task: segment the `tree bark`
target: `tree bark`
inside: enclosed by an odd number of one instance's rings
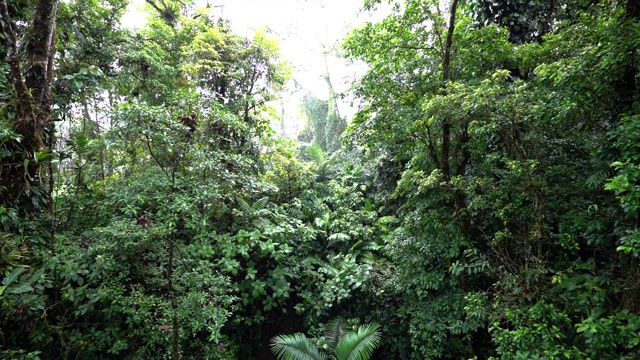
[[[455,27],[455,23],[458,0],[453,0],[451,4],[449,21],[447,35],[443,52],[443,71],[442,78],[446,88],[446,83],[451,80],[450,76],[451,58],[451,52],[453,44],[453,35]],[[441,170],[445,179],[450,181],[451,177],[450,157],[451,137],[451,125],[448,119],[443,119],[442,139],[441,146],[442,166]]]
[[[28,27],[24,41],[25,46],[24,50],[18,49],[17,37],[10,17],[6,0],[0,0],[0,23],[4,37],[12,84],[16,98],[16,113],[12,123],[14,131],[21,137],[21,141],[4,145],[14,154],[11,158],[0,165],[0,188],[4,187],[6,192],[0,201],[4,205],[15,206],[22,195],[25,187],[29,189],[32,182],[39,181],[40,165],[33,161],[36,153],[43,150],[46,125],[51,121],[51,88],[56,39],[55,35],[56,23],[57,0],[36,0],[33,14],[33,18]]]
[[[7,49],[7,57],[10,67],[11,80],[17,95],[18,118],[26,116],[30,103],[29,104],[28,92],[22,78],[22,71],[16,43],[16,37],[13,31],[6,0],[0,0],[0,21],[2,26],[2,30],[5,37],[5,45]]]
[[[451,149],[452,125],[448,118],[444,118],[442,125],[441,154],[440,168],[446,181],[450,181],[453,175],[458,176],[463,176],[466,170],[470,157],[467,148],[469,137],[466,123],[461,124],[460,135],[458,139],[460,148],[460,157],[452,172],[452,160]],[[453,38],[456,22],[456,13],[459,0],[453,0],[450,7],[448,28],[443,51],[442,78],[445,88],[451,79],[451,55],[453,47]],[[456,188],[453,192],[453,198],[456,214],[460,217],[462,234],[466,236],[470,231],[470,222],[468,216],[466,216],[466,197],[461,189]]]

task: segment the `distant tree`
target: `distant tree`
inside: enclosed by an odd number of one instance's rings
[[[340,137],[347,126],[346,120],[339,115],[336,102],[336,94],[331,93],[328,101],[320,99],[308,91],[303,98],[301,107],[307,118],[307,123],[303,129],[299,139],[301,140],[309,138],[313,145],[317,145],[325,151],[329,152],[334,152],[340,148]]]
[[[346,120],[339,114],[336,102],[336,94],[331,94],[328,103],[328,111],[325,128],[326,146],[326,150],[329,152],[333,152],[340,149],[341,143],[341,136],[347,126]]]
[[[327,150],[326,134],[326,130],[328,110],[328,105],[327,101],[318,98],[310,92],[304,95],[301,106],[303,112],[306,116],[312,133],[312,144],[320,147],[324,150]]]
[[[322,44],[323,50],[323,55],[325,66],[325,72],[324,79],[327,85],[329,92],[329,97],[327,103],[327,108],[328,110],[325,128],[326,146],[325,150],[329,152],[333,152],[340,149],[341,143],[340,138],[347,126],[346,120],[340,115],[337,103],[338,95],[335,90],[331,77],[329,66],[329,54],[335,53],[335,47]]]

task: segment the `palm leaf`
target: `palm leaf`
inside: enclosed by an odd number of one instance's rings
[[[397,218],[393,216],[383,216],[378,219],[377,223],[383,225],[387,225],[392,224],[397,221]]]
[[[374,241],[366,241],[360,240],[354,244],[349,250],[349,254],[355,257],[357,257],[364,253],[365,255],[370,254],[369,251],[376,251],[383,247]]]
[[[239,206],[239,208],[243,211],[241,212],[250,213],[252,209],[252,206],[248,204],[245,200],[241,198],[237,198],[236,200]]]
[[[263,197],[255,202],[251,207],[253,211],[257,213],[260,212],[265,209],[268,201],[269,200],[268,197]]]
[[[398,220],[393,216],[383,216],[377,220],[376,225],[383,231],[389,231],[389,226],[396,222]]]
[[[326,355],[320,352],[304,334],[297,333],[292,335],[281,335],[274,337],[271,341],[271,349],[278,359],[283,360],[326,360]]]
[[[263,217],[268,216],[273,214],[266,207],[268,203],[268,197],[264,197],[251,204],[250,204],[245,200],[239,197],[237,200],[238,205],[243,214],[250,217]]]
[[[334,233],[328,237],[328,239],[332,244],[338,242],[344,242],[349,240],[350,238],[351,237],[347,234],[343,233]]]
[[[326,153],[321,147],[317,145],[313,145],[307,149],[307,153],[313,162],[316,166],[316,171],[320,177],[324,177],[328,172],[330,166],[334,159],[333,157],[329,157]]]
[[[309,155],[313,162],[315,162],[318,167],[319,167],[328,160],[325,152],[324,151],[321,147],[317,145],[313,145],[307,149],[307,154]]]
[[[379,325],[375,324],[360,326],[356,332],[350,332],[344,337],[335,350],[336,358],[338,360],[365,360],[369,359],[380,341],[380,336]]]
[[[324,333],[325,337],[329,343],[330,349],[336,349],[337,346],[343,338],[348,332],[346,329],[346,324],[341,318],[336,318],[325,324],[325,329]]]

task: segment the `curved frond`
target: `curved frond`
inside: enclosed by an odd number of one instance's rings
[[[328,239],[330,243],[343,242],[347,241],[351,238],[350,237],[348,234],[342,233],[334,233],[328,237]]]
[[[325,325],[324,335],[329,344],[331,349],[335,349],[339,343],[348,332],[346,329],[346,324],[343,320],[339,318],[335,318],[327,323]]]
[[[327,157],[325,152],[321,147],[317,145],[312,145],[314,146],[310,146],[307,150],[307,154],[309,155],[313,162],[315,162],[318,167],[320,166],[327,161]]]
[[[326,355],[320,352],[317,348],[304,334],[297,333],[292,335],[280,335],[273,338],[270,345],[272,351],[279,360],[326,360]]]
[[[368,360],[379,343],[380,337],[379,325],[374,324],[360,326],[356,332],[350,332],[344,337],[335,350],[336,358],[338,360]]]
[[[388,225],[392,224],[397,221],[397,218],[393,216],[387,215],[389,216],[383,216],[378,219],[377,224],[384,225]]]
[[[241,211],[244,212],[251,212],[252,208],[245,200],[241,198],[237,198],[236,200]]]
[[[316,171],[319,176],[324,177],[329,171],[331,165],[335,159],[334,157],[328,156],[324,150],[318,145],[313,145],[307,149],[307,153],[316,167]]]
[[[269,197],[263,197],[255,202],[251,207],[254,212],[259,212],[265,209],[269,199],[267,198]]]

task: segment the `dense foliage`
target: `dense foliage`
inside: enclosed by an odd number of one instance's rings
[[[408,1],[380,23],[369,24],[353,32],[344,45],[349,54],[371,64],[371,68],[355,89],[364,104],[349,132],[351,140],[366,148],[371,158],[394,162],[398,183],[389,199],[400,224],[386,240],[385,253],[395,267],[390,293],[396,294],[397,322],[407,324],[408,352],[417,358],[583,358],[635,358],[638,354],[638,307],[637,260],[632,239],[637,223],[627,201],[635,191],[635,181],[627,182],[633,150],[628,149],[637,96],[635,55],[639,9],[637,2],[553,2],[557,7],[542,15],[537,9],[547,6],[547,2],[516,1],[466,2]]]
[[[127,0],[0,0],[0,66],[5,70],[0,81],[0,359],[272,359],[271,343],[282,357],[298,345],[323,357],[321,349],[340,358],[364,339],[364,356],[381,359],[631,359],[640,357],[640,106],[638,94],[640,1],[418,0],[392,1],[392,10],[383,20],[353,29],[340,50],[349,58],[368,64],[368,72],[352,87],[360,108],[341,138],[346,125],[328,74],[329,99],[306,95],[299,106],[309,125],[299,143],[278,138],[270,126],[276,115],[271,106],[291,76],[291,65],[280,57],[277,40],[265,29],[248,38],[232,32],[230,24],[185,0],[146,0],[150,16],[144,28],[127,30],[121,23]],[[362,7],[373,12],[383,1],[366,0]],[[351,332],[338,320],[347,318]],[[334,327],[340,336],[326,335]]]

